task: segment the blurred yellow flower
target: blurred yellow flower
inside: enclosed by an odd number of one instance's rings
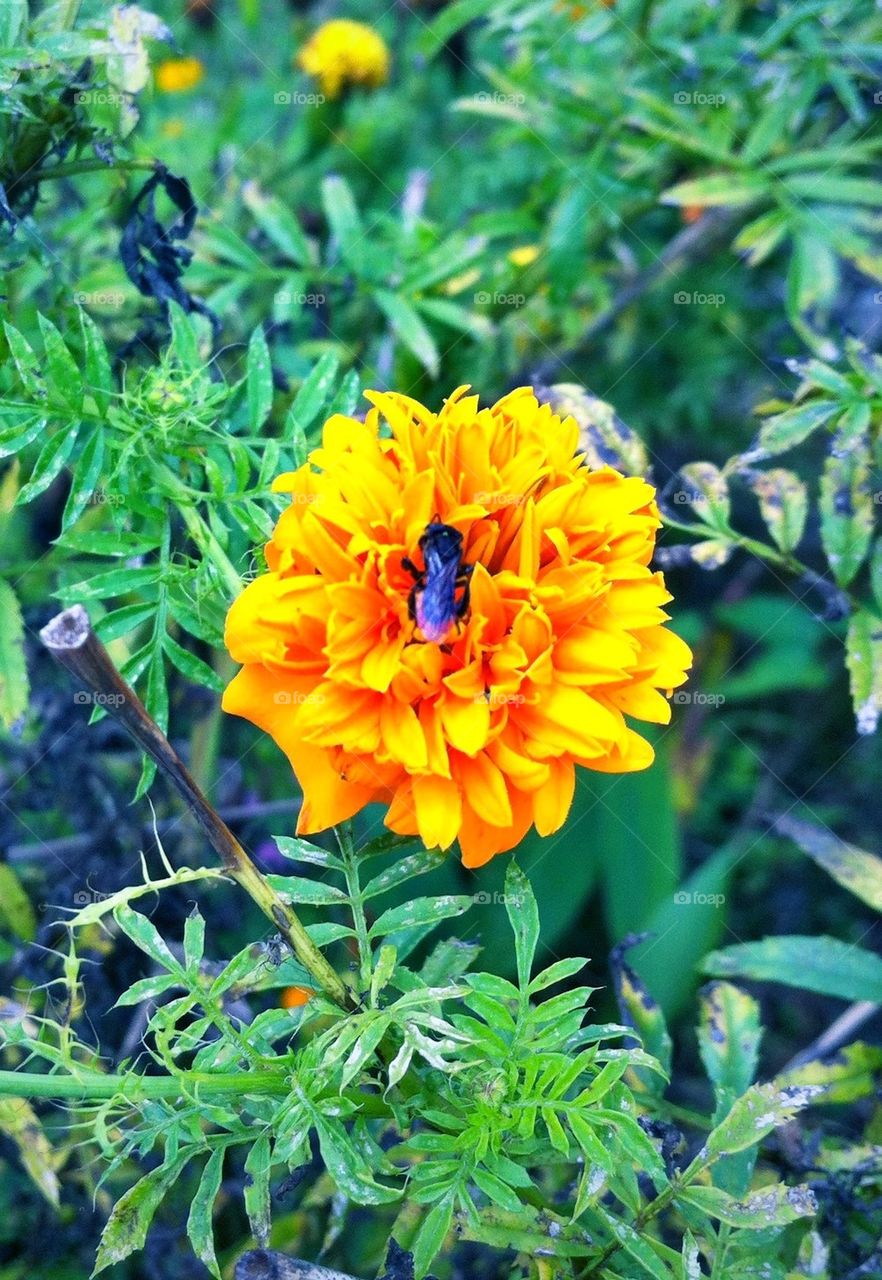
[[[296,65],[318,81],[325,96],[334,100],[349,86],[375,88],[385,83],[389,75],[390,56],[388,48],[381,36],[372,27],[350,20],[339,19],[329,21],[320,26],[296,55]]]
[[[532,825],[545,836],[562,826],[572,802],[576,765],[613,774],[646,768],[654,750],[624,719],[668,723],[671,703],[661,694],[682,683],[692,658],[685,643],[664,626],[669,592],[649,566],[660,521],[652,488],[645,480],[583,465],[575,419],[559,417],[524,387],[486,409],[459,387],[436,414],[403,394],[367,392],[372,407],[364,422],[336,414],[324,425],[323,440],[306,464],[274,482],[290,499],[265,550],[269,571],[252,581],[230,608],[225,645],[242,668],[225,691],[223,706],[267,731],[287,755],[304,793],[297,831],[313,834],[347,818],[374,800],[389,804],[386,825],[402,835],[418,835],[427,847],[447,848],[458,839],[465,865],[476,866],[517,845]]]
[[[155,74],[156,86],[159,91],[165,93],[175,93],[186,92],[194,88],[203,79],[205,72],[202,62],[196,56],[165,60],[157,65]]]
[[[530,265],[538,258],[540,251],[539,245],[524,245],[515,248],[508,254],[508,258],[511,263],[518,267],[525,267]]]
[[[185,131],[184,121],[176,117],[165,121],[162,125],[161,132],[163,137],[174,140],[182,137]]]

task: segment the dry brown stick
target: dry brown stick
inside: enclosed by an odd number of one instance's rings
[[[225,822],[218,815],[131,686],[121,676],[100,639],[94,634],[86,610],[77,604],[56,616],[40,631],[40,639],[53,656],[94,694],[98,703],[114,716],[166,774],[206,833],[224,868],[248,893],[284,937],[299,960],[331,999],[344,1008],[352,1003],[347,988],[311,939],[294,911],[269,884]]]

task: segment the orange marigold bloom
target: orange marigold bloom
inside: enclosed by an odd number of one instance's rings
[[[661,693],[682,683],[692,658],[686,644],[664,626],[669,593],[649,566],[660,521],[651,485],[607,468],[589,471],[578,452],[578,427],[572,416],[562,420],[523,387],[486,409],[459,387],[437,415],[401,393],[367,392],[372,407],[364,422],[335,414],[324,426],[322,444],[302,468],[277,478],[275,488],[291,497],[266,548],[268,571],[251,582],[229,610],[225,643],[242,668],[226,690],[223,706],[268,731],[287,755],[304,792],[297,832],[311,834],[347,818],[372,801],[388,802],[387,826],[445,850],[458,839],[465,865],[477,866],[517,844],[533,824],[544,835],[560,828],[572,803],[576,764],[609,773],[645,769],[653,759],[652,747],[627,724],[625,716],[667,724],[671,705]],[[439,521],[462,534],[462,563],[471,567],[469,606],[435,639],[427,638],[410,614],[423,562],[419,541],[430,523]]]
[[[299,1008],[307,1004],[315,993],[312,989],[298,986],[289,986],[282,990],[280,1002],[282,1008],[289,1009]]]

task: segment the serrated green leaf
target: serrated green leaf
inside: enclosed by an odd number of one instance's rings
[[[221,1274],[216,1258],[213,1227],[213,1206],[220,1190],[225,1152],[223,1147],[217,1147],[210,1155],[203,1170],[199,1185],[191,1203],[187,1224],[187,1234],[195,1254],[216,1280],[220,1280]]]
[[[44,345],[47,375],[46,385],[50,401],[68,408],[76,413],[81,410],[83,402],[83,385],[80,372],[68,348],[56,326],[40,313],[38,321]]]
[[[19,491],[16,500],[16,505],[26,505],[47,490],[64,468],[72,452],[77,436],[77,426],[59,428],[45,444],[35,464],[29,480]]]
[[[777,546],[784,552],[791,551],[797,547],[804,533],[809,503],[807,488],[794,472],[781,468],[773,468],[766,471],[752,473],[749,479],[750,487],[759,500],[761,514]]]
[[[850,616],[846,641],[846,664],[849,675],[851,695],[859,735],[868,735],[876,732],[882,712],[882,621],[867,610],[859,609]]]
[[[269,415],[273,399],[273,376],[270,355],[262,328],[258,326],[252,333],[249,341],[246,366],[246,381],[249,427],[252,432],[258,433]]]
[[[93,1276],[121,1261],[144,1246],[148,1229],[157,1209],[190,1158],[189,1151],[169,1164],[160,1166],[143,1177],[117,1201],[101,1235]]]
[[[71,487],[62,517],[62,529],[67,530],[79,519],[92,497],[101,475],[104,458],[104,432],[99,428],[93,431],[74,467]]]
[[[827,828],[784,814],[775,821],[775,831],[793,840],[803,852],[825,870],[840,884],[875,910],[882,913],[882,859],[842,840]]]
[[[244,1201],[252,1233],[259,1247],[264,1248],[268,1246],[271,1216],[270,1175],[272,1161],[270,1137],[263,1133],[252,1145],[245,1162],[245,1175]]]
[[[460,895],[443,895],[438,897],[422,898],[389,909],[382,913],[370,929],[370,937],[381,937],[397,931],[438,923],[443,920],[461,915],[473,905],[473,898]]]
[[[760,981],[771,981],[852,1001],[865,1000],[882,1003],[882,958],[859,947],[828,936],[785,935],[736,945],[709,954],[702,963],[704,971],[719,977],[737,976]]]
[[[869,458],[864,450],[856,450],[843,455],[829,455],[825,461],[821,482],[820,504],[821,538],[825,554],[837,584],[844,587],[852,581],[866,558],[873,535],[875,513],[870,481],[871,472]]]

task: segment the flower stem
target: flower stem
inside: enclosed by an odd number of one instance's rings
[[[110,172],[153,171],[156,166],[156,160],[133,160],[108,163],[102,160],[95,159],[62,163],[39,169],[34,169],[16,178],[8,187],[11,192],[18,192],[46,181],[66,178],[97,171]]]
[[[85,608],[77,605],[56,616],[39,634],[45,646],[71,673],[101,697],[101,701],[166,774],[201,825],[227,872],[240,884],[280,932],[298,958],[324,992],[342,1008],[352,1003],[346,986],[310,938],[295,912],[273,889],[226,824],[215,811],[163,733],[131,687],[118,672],[104,646],[92,630]]]
[[[371,982],[372,960],[371,947],[361,890],[357,855],[355,848],[351,822],[347,821],[339,824],[335,829],[336,838],[344,861],[346,883],[351,907],[359,954],[359,969],[361,990],[366,991]]]

